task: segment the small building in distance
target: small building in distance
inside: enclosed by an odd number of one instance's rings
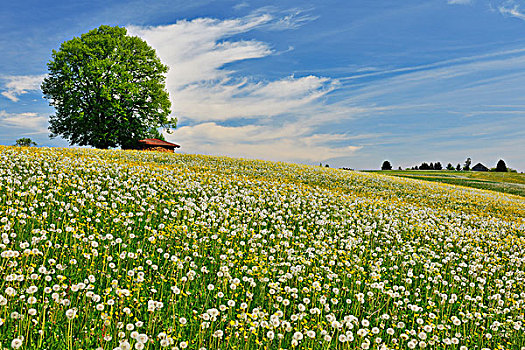
[[[149,139],[138,140],[138,149],[143,150],[148,150],[164,152],[174,152],[174,149],[180,147],[180,145],[158,139],[151,138]]]
[[[489,169],[487,167],[480,163],[478,163],[474,166],[473,166],[471,170],[474,171],[489,171]]]

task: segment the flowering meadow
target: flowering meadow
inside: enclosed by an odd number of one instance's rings
[[[525,198],[516,196],[436,183],[318,167],[225,158],[129,151],[0,147],[0,348],[9,349],[333,349],[525,349]]]

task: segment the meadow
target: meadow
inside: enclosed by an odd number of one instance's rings
[[[11,349],[308,349],[525,349],[525,198],[514,195],[369,173],[362,173],[318,167],[227,158],[128,151],[0,147],[0,348]]]
[[[470,171],[452,171],[442,170],[438,171],[434,170],[423,171],[417,170],[393,170],[389,171],[377,171],[386,175],[411,178],[428,181],[438,182],[463,186],[494,191],[522,196],[525,197],[525,174],[521,173],[484,172]]]

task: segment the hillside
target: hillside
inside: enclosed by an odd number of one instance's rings
[[[521,173],[512,173],[462,171],[451,171],[443,170],[439,171],[433,170],[424,171],[418,170],[392,170],[390,171],[374,171],[374,172],[392,176],[403,177],[450,184],[475,188],[517,195],[525,197],[525,174]]]
[[[524,328],[525,290],[525,199],[519,196],[389,176],[291,164],[191,155],[73,149],[0,147],[0,277],[0,347],[31,349],[269,349],[288,348],[321,349],[404,349],[408,348],[495,349],[519,349],[525,346]]]

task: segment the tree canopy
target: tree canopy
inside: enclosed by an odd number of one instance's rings
[[[20,138],[16,140],[15,146],[22,147],[30,147],[38,145],[32,139],[28,138]]]
[[[464,165],[463,170],[465,171],[469,171],[470,169],[471,162],[472,162],[470,157],[468,157],[465,162]]]
[[[139,139],[159,136],[158,128],[162,127],[168,130],[176,127],[176,119],[169,117],[171,104],[165,86],[165,75],[168,69],[157,56],[155,50],[140,38],[128,36],[126,28],[106,26],[104,25],[63,43],[58,51],[53,50],[52,58],[48,64],[49,75],[44,79],[41,87],[45,97],[56,110],[56,114],[50,117],[50,125],[51,137],[62,136],[72,144],[93,146],[99,148],[117,147],[128,148],[133,147]]]
[[[419,166],[419,170],[431,170],[434,169],[430,167],[430,165],[425,162],[424,162]]]
[[[508,171],[507,167],[505,163],[502,159],[500,159],[497,164],[496,167],[496,172],[506,172]]]
[[[382,165],[381,168],[381,170],[392,170],[392,166],[390,162],[387,160],[385,160]]]

